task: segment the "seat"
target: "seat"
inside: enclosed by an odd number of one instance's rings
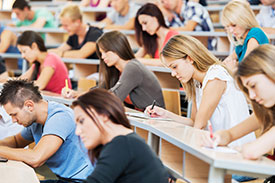
[[[78,91],[82,92],[86,92],[87,91],[91,88],[95,86],[96,86],[96,80],[83,78],[80,78],[78,81]]]
[[[165,105],[167,110],[174,113],[178,115],[181,115],[181,109],[180,98],[180,94],[178,90],[170,89],[163,89],[162,91],[164,99]]]

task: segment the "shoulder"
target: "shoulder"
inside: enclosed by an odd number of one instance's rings
[[[58,114],[59,115],[64,117],[65,118],[72,118],[73,120],[73,113],[72,109],[62,104],[50,101],[49,103],[48,101],[48,119]]]
[[[125,70],[133,72],[139,71],[143,70],[143,68],[147,69],[146,68],[142,63],[135,59],[130,60],[127,64],[126,63]]]
[[[203,87],[206,86],[207,82],[211,80],[218,79],[222,81],[232,81],[233,79],[226,69],[223,66],[215,64],[215,65],[210,66],[203,81]]]
[[[47,9],[43,8],[37,10],[35,10],[35,14],[38,15],[49,15],[50,13]]]
[[[44,62],[45,64],[49,63],[53,63],[62,62],[60,57],[54,53],[48,53],[46,57]]]
[[[87,32],[92,33],[98,33],[102,34],[103,33],[102,29],[98,28],[99,27],[89,26],[89,31]]]
[[[262,29],[258,27],[255,27],[251,29],[250,30],[247,36],[247,40],[253,38],[255,38],[259,43],[259,44],[263,43],[267,43],[269,42],[267,36]]]

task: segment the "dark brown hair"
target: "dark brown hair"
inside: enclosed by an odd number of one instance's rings
[[[104,131],[103,130],[98,121],[93,110],[98,114],[107,116],[113,123],[121,125],[129,129],[131,128],[128,118],[126,117],[124,107],[120,99],[110,92],[108,90],[100,88],[96,88],[91,90],[83,95],[79,97],[73,102],[72,107],[80,106],[85,113],[89,116],[96,125],[100,131]],[[95,148],[93,149],[88,149],[88,152],[92,162],[94,164],[96,160],[99,156],[102,148],[102,143]]]
[[[18,37],[17,41],[17,45],[22,45],[31,47],[33,42],[37,44],[38,48],[41,52],[46,52],[47,50],[46,46],[45,46],[43,38],[37,33],[33,31],[25,31]],[[38,74],[40,67],[40,63],[37,61],[34,62],[35,66],[31,77],[31,80],[36,80],[38,76]]]
[[[120,32],[118,31],[112,31],[104,33],[101,37],[100,36],[96,42],[96,53],[100,60],[99,73],[99,87],[109,89],[114,86],[117,82],[119,78],[120,74],[119,70],[114,66],[108,67],[103,60],[99,48],[100,48],[106,52],[111,51],[115,53],[122,59],[126,61],[127,60],[131,60],[135,58],[134,54],[131,48],[126,36]]]
[[[152,35],[148,34],[147,32],[142,30],[142,26],[140,24],[138,20],[139,15],[148,15],[156,18],[158,22],[160,27],[163,27],[168,28],[166,24],[162,13],[158,7],[154,4],[150,3],[146,3],[148,4],[143,5],[138,11],[135,18],[135,32],[136,38],[138,45],[144,47],[146,53],[150,55],[153,59],[155,53],[158,48],[157,38],[158,38],[156,34]]]

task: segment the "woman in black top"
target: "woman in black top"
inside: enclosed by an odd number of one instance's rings
[[[119,98],[108,91],[104,89],[97,88],[92,90],[78,98],[73,104],[76,122],[76,134],[79,135],[83,143],[87,149],[93,164],[96,162],[95,168],[92,174],[83,182],[90,183],[168,183],[168,173],[159,159],[156,155],[145,142],[145,141],[132,131],[130,124],[125,114],[124,108]]]

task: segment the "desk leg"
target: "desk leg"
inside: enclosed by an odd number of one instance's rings
[[[148,137],[148,144],[154,152],[158,155],[159,155],[159,146],[160,138],[154,134],[153,134],[149,132]]]
[[[211,183],[224,183],[225,171],[226,170],[220,169],[215,168],[211,166],[210,165],[209,173],[208,182]]]

